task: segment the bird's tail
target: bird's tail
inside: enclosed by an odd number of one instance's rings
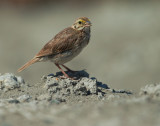
[[[34,58],[25,64],[20,68],[16,71],[18,72],[21,72],[22,71],[34,63],[39,61],[40,58],[34,57],[36,58]]]

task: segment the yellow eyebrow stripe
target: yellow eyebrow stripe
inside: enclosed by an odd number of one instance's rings
[[[83,22],[83,23],[87,22],[81,19],[79,21]]]

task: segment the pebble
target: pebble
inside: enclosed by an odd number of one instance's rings
[[[23,96],[20,96],[16,99],[20,102],[28,102],[32,97],[29,95],[21,95]]]

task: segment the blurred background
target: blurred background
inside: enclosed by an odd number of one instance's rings
[[[79,70],[86,69],[90,76],[96,77],[100,81],[107,84],[112,88],[129,89],[137,92],[139,88],[147,84],[158,83],[160,82],[160,11],[160,2],[155,0],[154,1],[144,0],[86,0],[41,0],[0,0],[0,73],[12,72],[21,76],[28,82],[32,84],[39,82],[41,77],[48,74],[57,72],[58,70],[54,64],[49,62],[33,64],[31,67],[20,73],[16,73],[17,69],[32,58],[50,39],[60,31],[69,26],[79,17],[84,16],[88,17],[91,21],[93,25],[91,31],[91,40],[89,44],[78,57],[66,64],[66,65],[74,70]]]

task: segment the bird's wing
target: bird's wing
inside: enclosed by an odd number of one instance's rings
[[[79,35],[81,35],[77,32],[79,31],[76,31],[70,27],[65,29],[59,33],[51,40],[44,46],[36,56],[37,57],[41,57],[50,55],[54,55],[60,53],[65,52],[65,51],[73,49],[75,46],[76,41],[79,39]]]

